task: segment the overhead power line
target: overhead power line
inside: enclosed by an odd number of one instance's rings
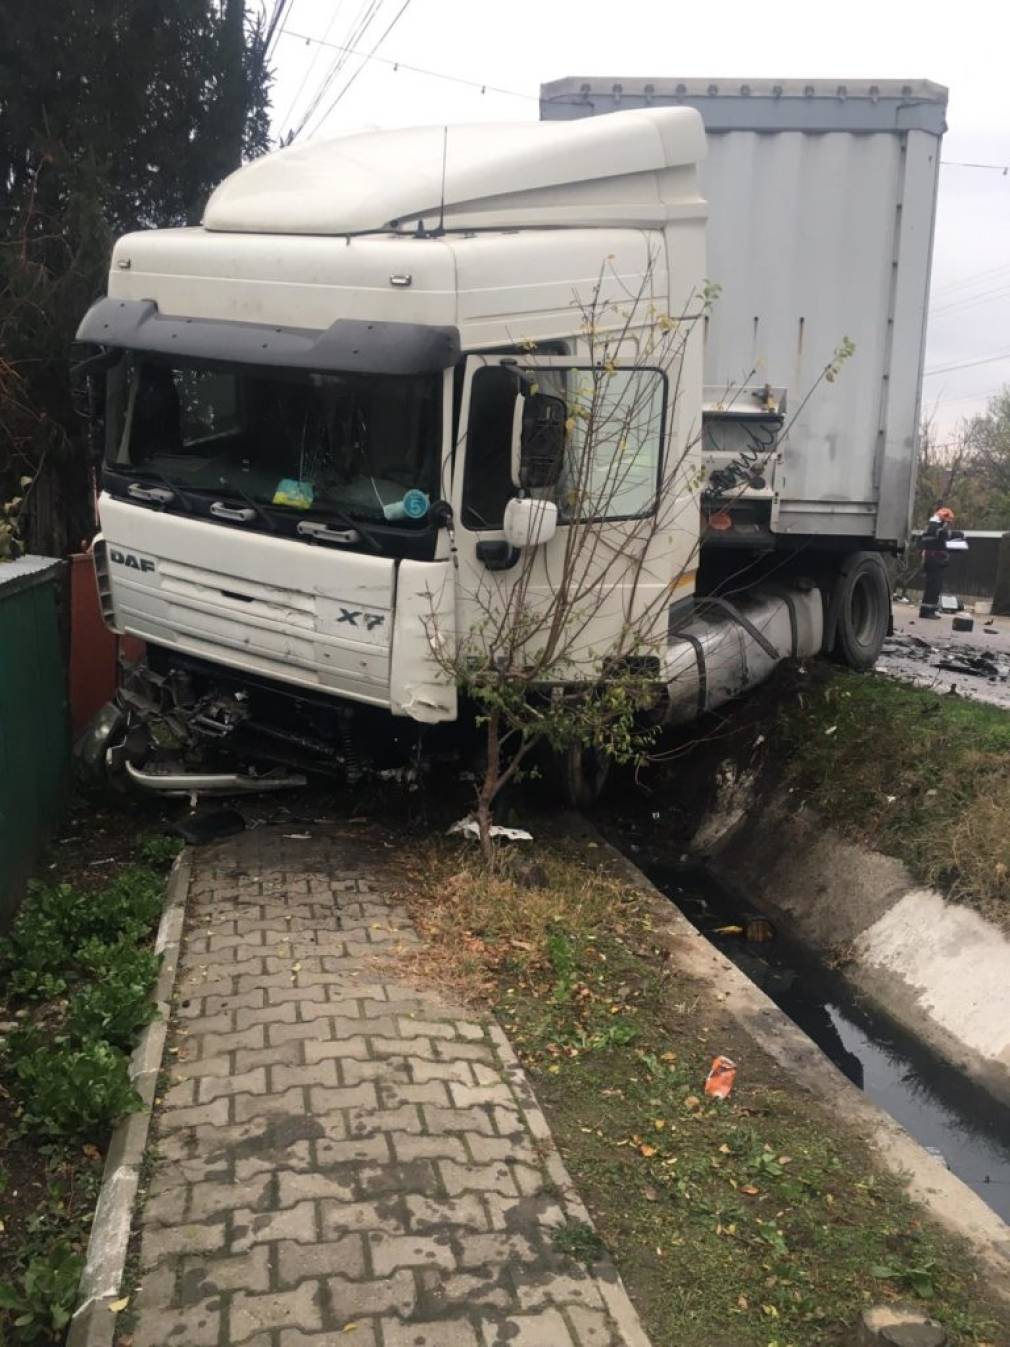
[[[412,0],[403,0],[399,10],[361,63],[334,99],[316,126],[316,131],[320,130],[341,100],[345,96],[369,61],[375,58],[375,54],[379,48],[402,17]]]
[[[285,28],[282,34],[310,44],[317,44],[364,57],[366,63],[371,61],[390,66],[395,72],[401,70],[448,82],[478,90],[481,94],[494,93],[539,103],[538,96],[495,85],[485,82],[472,80],[425,68],[404,62],[341,46]]]
[[[999,172],[1003,176],[1010,174],[1010,165],[1005,165],[957,161],[941,160],[941,166],[993,171]]]
[[[283,115],[278,121],[278,130],[283,132],[284,128],[290,126],[291,118],[296,105],[310,83],[324,48],[321,43],[316,45],[310,64],[300,84],[295,89]],[[345,0],[337,0],[324,34],[324,39],[328,39],[336,24],[344,7]],[[284,35],[285,30],[281,30],[280,36]]]
[[[997,387],[974,393],[962,395],[955,397],[942,397],[929,399],[930,405],[948,405],[957,403],[987,400],[1001,390]]]
[[[363,0],[350,25],[345,43],[340,45],[334,44],[335,55],[328,70],[309,101],[297,124],[291,130],[287,138],[287,144],[298,137],[306,127],[324,98],[337,80],[347,62],[347,56],[341,48],[353,47],[363,39],[385,0]]]
[[[290,6],[290,0],[275,0],[264,34],[264,61],[272,52],[278,38],[283,29],[283,19]]]
[[[963,369],[1010,359],[1010,349],[987,357],[955,363],[925,371],[925,377],[930,377],[936,375],[952,372]]]
[[[942,317],[956,311],[978,306],[1003,299],[1010,295],[1010,286],[1005,285],[995,289],[970,295],[941,304],[929,311],[931,319]]]
[[[962,278],[945,284],[936,288],[931,296],[935,300],[953,291],[971,287],[976,284],[988,280],[992,280],[1010,273],[1010,264],[1002,264],[995,267],[985,269]]]

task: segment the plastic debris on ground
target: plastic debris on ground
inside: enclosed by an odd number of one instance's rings
[[[729,1096],[733,1088],[736,1072],[736,1064],[730,1059],[719,1054],[714,1058],[705,1083],[705,1094],[710,1097],[724,1099]]]
[[[512,841],[533,841],[533,836],[527,830],[494,824],[489,828],[489,833],[492,838],[502,838]],[[458,834],[479,839],[480,833],[478,822],[470,817],[456,821],[447,831],[449,835]]]

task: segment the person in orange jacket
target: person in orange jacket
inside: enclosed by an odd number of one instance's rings
[[[943,573],[949,562],[947,547],[952,535],[951,528],[955,517],[953,511],[946,507],[939,507],[931,517],[918,543],[923,553],[923,568],[925,576],[925,585],[919,615],[922,619],[936,619],[940,616],[937,611],[940,599]]]

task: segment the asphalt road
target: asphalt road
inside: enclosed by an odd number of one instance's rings
[[[969,633],[954,632],[951,616],[943,616],[936,620],[919,619],[917,605],[895,603],[894,608],[894,638],[887,642],[876,666],[879,672],[916,685],[1010,708],[1010,618],[991,618],[986,614],[966,613],[974,618],[974,630]],[[941,667],[946,664],[980,667],[982,671],[973,673]]]

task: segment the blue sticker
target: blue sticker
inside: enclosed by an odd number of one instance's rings
[[[402,500],[403,511],[408,518],[415,519],[422,519],[428,512],[430,503],[427,494],[419,489],[414,488],[407,491]]]

